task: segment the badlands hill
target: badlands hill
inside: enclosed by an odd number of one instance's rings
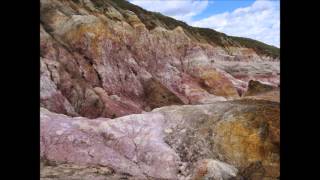
[[[41,146],[41,179],[190,179],[277,179],[279,175],[279,94],[280,82],[279,49],[251,39],[230,36],[210,29],[193,27],[159,13],[150,12],[123,0],[41,0],[40,39],[40,66]]]

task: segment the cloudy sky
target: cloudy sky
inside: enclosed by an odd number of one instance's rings
[[[280,0],[128,0],[132,3],[151,11],[159,12],[163,14],[183,21],[193,26],[211,28],[229,35],[252,38],[278,47],[280,46]]]

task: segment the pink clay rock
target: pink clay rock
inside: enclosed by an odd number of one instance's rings
[[[41,99],[42,106],[55,112],[71,115],[78,114],[89,118],[104,117],[116,117],[139,112],[146,109],[175,104],[201,104],[237,98],[243,93],[250,79],[279,85],[279,72],[275,67],[279,61],[278,57],[272,55],[260,48],[249,48],[244,45],[240,46],[236,39],[231,39],[221,42],[217,39],[209,40],[205,34],[192,32],[182,24],[173,27],[165,25],[165,21],[147,18],[148,16],[142,9],[139,14],[132,5],[122,0],[91,0],[81,1],[41,0],[41,14],[40,33],[41,61],[48,65],[48,70],[52,76],[52,86],[56,87],[58,94],[45,97]],[[167,100],[150,101],[150,86],[154,86],[150,78],[155,79],[161,88],[171,97]],[[122,102],[108,101],[92,89],[96,87],[102,88],[109,95],[119,96]],[[41,84],[48,84],[47,78],[41,77]],[[225,65],[232,62],[235,66]],[[151,99],[156,99],[152,94]],[[226,43],[222,47],[221,43]]]
[[[184,23],[156,13],[148,12],[124,0],[41,0],[40,43],[40,77],[41,133],[40,137],[41,155],[41,180],[65,179],[116,180],[120,179],[141,180],[145,179],[161,180],[220,179],[277,179],[280,175],[279,168],[280,146],[279,88],[267,88],[280,86],[279,49],[250,39],[232,37],[209,29],[191,27]],[[256,86],[252,86],[255,81],[261,82]]]
[[[259,178],[268,177],[275,179],[279,176],[279,103],[266,101],[248,99],[244,100],[217,102],[204,105],[174,105],[155,109],[151,112],[146,112],[142,114],[135,114],[112,119],[103,118],[91,119],[80,117],[71,117],[61,114],[53,113],[43,108],[41,110],[41,134],[40,141],[42,158],[50,162],[63,163],[94,167],[109,167],[117,174],[125,174],[129,177],[134,177],[138,179],[185,179],[195,176],[198,161],[205,159],[212,159],[226,163],[240,171],[236,176],[243,177],[255,176]],[[227,166],[222,166],[218,165],[221,172],[235,172]],[[260,163],[259,167],[263,173],[258,173],[253,170],[252,166]],[[209,176],[216,176],[209,172]]]

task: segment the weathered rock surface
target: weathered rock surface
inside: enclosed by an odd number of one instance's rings
[[[123,0],[41,0],[40,43],[40,76],[41,134],[40,138],[41,152],[41,179],[46,180],[68,179],[105,180],[131,179],[135,180],[152,179],[156,180],[239,179],[275,179],[279,178],[279,146],[280,142],[279,115],[279,92],[280,82],[279,49],[245,38],[232,37],[209,29],[190,27],[184,23],[162,15],[146,11]]]
[[[267,100],[276,102],[280,102],[280,87],[274,86],[269,84],[265,84],[258,81],[250,80],[248,86],[247,90],[245,92],[242,97],[244,99],[248,99]]]
[[[51,164],[46,162],[42,162],[41,167],[41,173],[40,180],[54,180],[58,179],[69,180],[78,180],[82,179],[89,180],[117,180],[125,178],[127,178],[127,176],[119,174],[119,175],[113,173],[112,169],[105,167],[94,166],[92,167],[84,165],[66,164]]]
[[[250,96],[246,96],[242,98],[244,99],[252,99],[263,100],[267,100],[276,102],[280,102],[280,90],[278,89],[270,91],[263,93],[261,93],[256,95]]]
[[[40,46],[41,50],[41,106],[55,112],[74,116],[78,115],[90,118],[104,117],[111,118],[148,111],[154,108],[174,104],[203,104],[237,98],[245,92],[248,82],[252,79],[279,85],[279,72],[277,68],[279,57],[269,52],[274,49],[256,42],[254,46],[249,45],[251,41],[227,36],[212,30],[190,27],[183,23],[158,14],[153,14],[121,0],[81,0],[77,1],[53,0],[41,0]]]
[[[228,164],[216,160],[208,159],[204,159],[206,160],[201,160],[197,165],[195,170],[193,179],[196,180],[210,179],[219,180],[230,179],[237,176],[237,174],[238,170],[234,167]]]
[[[257,61],[259,62],[237,62],[217,61],[216,60],[215,65],[217,68],[221,69],[231,75],[238,83],[234,83],[236,87],[245,87],[245,90],[246,89],[249,82],[251,80],[259,81],[265,84],[272,86],[279,86],[280,84],[280,66],[279,62]],[[245,82],[245,84],[242,83]]]
[[[82,173],[89,175],[102,176],[99,169],[104,167],[108,169],[107,177],[124,175],[134,179],[225,179],[233,178],[260,179],[267,178],[276,180],[279,176],[279,130],[279,104],[275,102],[256,100],[238,100],[234,101],[217,102],[205,105],[185,105],[179,106],[175,105],[156,109],[151,112],[146,112],[142,114],[135,114],[113,119],[102,118],[92,119],[81,117],[71,117],[61,114],[55,114],[41,107],[41,134],[40,141],[42,158],[49,162],[73,164],[77,166],[86,166],[90,168]],[[41,177],[47,177],[51,173],[56,173],[55,177],[64,178],[67,173],[60,173],[61,165],[53,167],[44,164]],[[95,167],[92,173],[86,172]],[[78,173],[74,172],[72,176],[76,177]]]
[[[248,85],[248,89],[245,94],[245,96],[250,96],[259,94],[264,93],[271,91],[279,89],[277,88],[279,87],[275,87],[267,84],[264,84],[258,81],[250,80]]]

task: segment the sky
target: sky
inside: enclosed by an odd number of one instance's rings
[[[128,1],[150,11],[159,12],[163,14],[185,22],[191,26],[211,28],[229,35],[235,36],[246,37],[264,42],[264,43],[280,47],[280,0],[130,0]]]

